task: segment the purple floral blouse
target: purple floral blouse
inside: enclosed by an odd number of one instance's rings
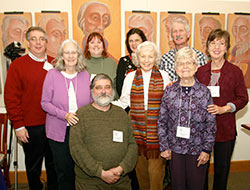
[[[168,150],[170,150],[176,153],[180,154],[199,155],[203,151],[209,153],[211,152],[214,144],[216,132],[216,121],[215,116],[207,112],[207,106],[213,103],[211,95],[209,89],[204,85],[200,83],[196,80],[194,85],[191,88],[189,92],[183,91],[179,80],[166,88],[162,100],[159,114],[158,125],[158,132],[160,147],[161,152]],[[190,135],[189,139],[176,136],[177,130],[177,126],[188,127],[190,128]]]

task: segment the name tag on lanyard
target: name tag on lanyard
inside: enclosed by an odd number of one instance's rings
[[[177,137],[189,139],[190,137],[190,128],[189,127],[177,126],[177,131],[176,135]]]

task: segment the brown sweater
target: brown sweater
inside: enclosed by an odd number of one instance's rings
[[[131,122],[128,116],[124,110],[116,106],[112,105],[108,112],[104,112],[95,108],[90,104],[81,108],[76,112],[79,119],[78,124],[72,127],[71,126],[69,142],[71,155],[75,162],[75,167],[76,181],[87,184],[99,184],[106,183],[101,178],[101,170],[107,170],[114,167],[121,166],[124,171],[123,175],[120,180],[125,177],[127,173],[131,171],[135,166],[137,159],[137,146],[133,134],[133,130]],[[123,132],[123,142],[113,142],[113,132],[114,130]]]

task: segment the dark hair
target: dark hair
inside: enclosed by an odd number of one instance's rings
[[[29,28],[28,29],[25,35],[26,36],[26,40],[29,41],[30,39],[30,33],[33,31],[39,31],[43,33],[44,33],[46,41],[48,41],[48,38],[46,33],[44,29],[40,27],[36,26],[33,26]]]
[[[207,55],[210,57],[209,51],[208,53],[210,43],[216,39],[224,39],[226,44],[226,50],[228,51],[230,47],[230,36],[229,32],[225,31],[227,30],[217,29],[215,29],[211,31],[208,37],[206,44],[207,51]],[[226,56],[226,52],[224,56],[225,58]]]
[[[126,47],[130,55],[131,54],[133,53],[129,45],[129,37],[134,34],[137,34],[141,37],[142,41],[142,42],[147,41],[146,37],[143,31],[138,28],[133,28],[129,30],[126,36],[126,42],[125,40]]]
[[[90,33],[87,39],[86,44],[84,50],[84,56],[86,59],[90,59],[91,57],[91,55],[89,49],[89,43],[92,39],[96,37],[101,40],[102,44],[103,44],[103,48],[102,57],[104,58],[108,57],[105,45],[104,39],[102,35],[100,33],[96,32],[91,32],[93,33]]]
[[[111,84],[112,89],[114,89],[114,85],[111,78],[106,74],[102,73],[97,74],[94,78],[93,78],[91,82],[90,88],[92,91],[95,86],[96,82],[97,81],[103,79],[109,80]]]

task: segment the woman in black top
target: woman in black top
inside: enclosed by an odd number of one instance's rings
[[[125,40],[127,50],[129,53],[130,54],[120,58],[117,69],[116,74],[116,89],[119,96],[120,97],[122,89],[124,79],[127,74],[132,71],[136,70],[136,66],[132,63],[132,59],[131,57],[132,53],[134,53],[138,45],[143,42],[147,40],[143,31],[138,28],[133,28],[129,30],[126,37],[126,42]]]

